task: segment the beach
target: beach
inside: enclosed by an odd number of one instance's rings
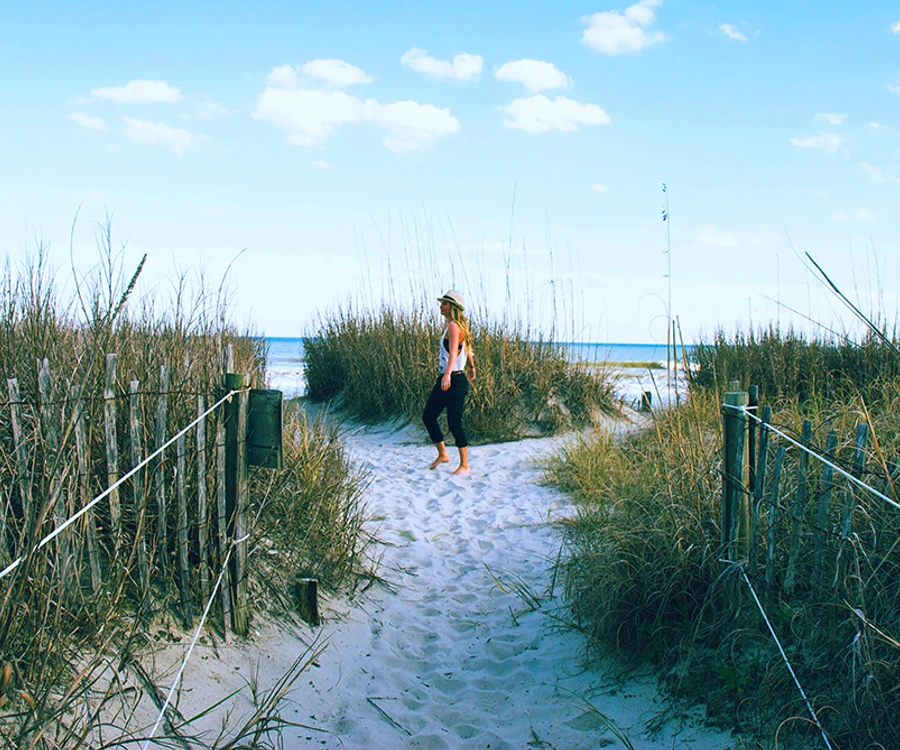
[[[378,541],[370,548],[383,580],[352,596],[320,597],[321,624],[317,627],[257,616],[249,639],[199,644],[189,661],[178,698],[178,711],[190,718],[237,690],[241,691],[191,727],[216,735],[227,712],[231,727],[253,711],[252,684],[259,693],[272,687],[309,647],[319,651],[278,708],[282,718],[302,726],[286,726],[279,739],[283,748],[411,748],[491,750],[533,748],[572,750],[607,747],[716,749],[736,747],[728,734],[702,726],[700,709],[683,713],[658,693],[653,675],[625,674],[612,656],[586,667],[584,638],[569,627],[560,581],[554,574],[562,537],[555,523],[573,512],[567,497],[541,482],[540,463],[572,435],[471,447],[471,476],[450,476],[454,463],[428,471],[433,451],[418,426],[366,428],[344,424],[344,437],[352,457],[371,474],[366,497],[370,529]],[[183,643],[162,645],[146,658],[160,685],[168,685],[186,652]],[[139,713],[150,723],[151,707],[146,699]]]

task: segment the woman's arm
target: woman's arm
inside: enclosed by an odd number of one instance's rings
[[[467,352],[466,373],[467,377],[470,382],[474,380],[476,376],[475,371],[475,361],[473,349],[470,344],[467,348]]]
[[[456,363],[460,341],[460,332],[459,325],[453,321],[448,322],[449,353],[448,362],[442,378],[441,389],[445,391],[450,388],[451,380],[451,373],[454,369]]]

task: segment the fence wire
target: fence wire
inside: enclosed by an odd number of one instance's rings
[[[853,483],[899,510],[900,504],[883,493],[877,490],[826,458],[801,443],[752,413],[747,407],[727,404],[722,407],[745,414],[769,430],[836,471]]]
[[[58,526],[29,551],[21,555],[0,571],[0,581],[16,569],[30,555],[35,553],[55,538],[89,511],[102,500],[107,497],[117,488],[133,476],[147,464],[203,420],[207,416],[240,391],[236,389],[231,391],[152,453],[113,484],[108,487],[72,516]]]

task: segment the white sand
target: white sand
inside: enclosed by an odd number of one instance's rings
[[[452,463],[428,472],[433,449],[422,444],[423,430],[413,428],[360,430],[347,435],[349,450],[375,478],[366,497],[384,553],[380,571],[393,590],[377,584],[354,601],[321,601],[323,624],[318,628],[260,625],[252,640],[218,646],[218,660],[209,645],[198,648],[187,670],[178,709],[188,717],[255,678],[262,689],[272,686],[317,634],[325,649],[299,678],[281,712],[285,719],[321,728],[324,732],[293,728],[282,733],[283,748],[467,748],[482,750],[538,748],[566,750],[624,746],[603,723],[612,720],[636,748],[724,749],[735,745],[729,735],[701,727],[699,722],[662,718],[662,726],[648,738],[646,726],[658,722],[666,706],[650,676],[619,681],[613,672],[583,668],[583,638],[557,624],[565,616],[559,583],[552,589],[552,567],[559,549],[559,532],[546,522],[567,512],[567,499],[553,488],[538,484],[539,472],[533,461],[557,448],[561,439],[543,439],[471,448],[472,475],[451,478]],[[164,672],[185,653],[182,646],[162,648],[156,655],[156,667]],[[229,702],[233,721],[250,709],[250,690],[246,688]],[[218,717],[203,719],[206,726],[216,725]]]

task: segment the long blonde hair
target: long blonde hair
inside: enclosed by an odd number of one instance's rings
[[[471,354],[472,350],[472,339],[470,326],[463,311],[457,305],[450,303],[450,309],[449,320],[456,322],[460,329],[460,338],[461,342],[465,348],[467,354]]]

